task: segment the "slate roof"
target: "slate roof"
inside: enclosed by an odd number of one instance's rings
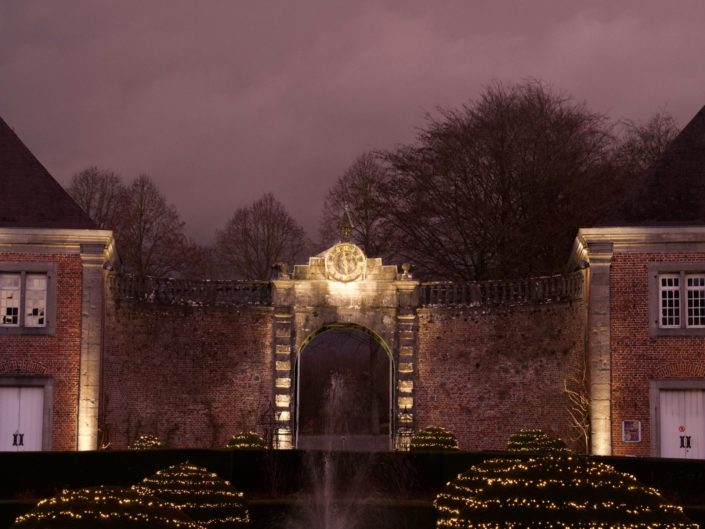
[[[0,117],[0,227],[25,228],[36,228],[97,229],[97,227],[69,195],[36,158],[4,120]]]
[[[666,149],[663,155],[643,174],[627,184],[622,197],[605,217],[602,226],[648,226],[671,225],[705,225],[705,106],[692,119]]]

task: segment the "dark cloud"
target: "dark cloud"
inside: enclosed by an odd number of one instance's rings
[[[359,153],[372,148],[387,148],[413,139],[415,126],[422,125],[423,110],[456,106],[479,94],[483,86],[495,80],[514,82],[533,76],[616,118],[645,119],[663,105],[684,124],[705,102],[705,69],[703,65],[705,4],[698,0],[673,2],[625,1],[566,2],[562,0],[457,2],[279,2],[185,1],[10,0],[0,4],[0,113],[63,184],[77,171],[91,164],[118,172],[129,179],[143,172],[150,174],[181,213],[192,236],[207,242],[237,207],[247,204],[268,190],[274,192],[312,235],[316,235],[319,209],[327,188]]]

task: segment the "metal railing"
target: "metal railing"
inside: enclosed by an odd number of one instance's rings
[[[447,281],[427,282],[421,284],[420,301],[421,306],[471,306],[537,304],[571,301],[583,298],[583,277],[581,272],[575,272],[570,274],[535,277],[516,280],[503,280],[468,282],[451,282]]]
[[[216,306],[271,305],[271,285],[269,281],[239,281],[231,280],[223,281],[174,279],[170,278],[142,277],[129,274],[122,274],[114,273],[109,275],[109,285],[112,296],[116,301],[126,301],[165,304],[169,305]]]

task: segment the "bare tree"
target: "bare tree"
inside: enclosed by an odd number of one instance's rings
[[[674,118],[663,109],[653,114],[648,121],[644,123],[624,119],[621,123],[624,131],[616,151],[616,158],[617,164],[623,171],[626,178],[634,177],[644,172],[662,155],[666,148],[678,134],[680,130]]]
[[[121,210],[121,218],[116,227],[116,237],[121,258],[126,269],[140,275],[163,276],[179,271],[182,267],[186,243],[186,239],[183,231],[184,225],[175,207],[167,202],[148,175],[140,175],[127,189]]]
[[[280,262],[294,263],[306,246],[306,241],[303,228],[296,223],[283,206],[271,193],[267,193],[249,206],[237,209],[222,231],[218,232],[216,236],[218,250],[224,263],[230,267],[229,274],[236,277],[265,280],[271,278],[273,265]]]
[[[72,197],[91,219],[102,229],[112,229],[116,226],[126,189],[119,175],[110,171],[102,170],[92,166],[78,173],[74,174],[67,190]]]
[[[369,152],[358,157],[329,190],[324,203],[320,224],[320,235],[321,243],[328,247],[340,238],[340,220],[347,206],[353,221],[351,241],[360,246],[366,255],[373,257],[388,257],[394,253],[391,243],[391,227],[387,219],[385,202],[383,198],[385,182],[385,169],[373,153]]]
[[[588,454],[590,449],[591,432],[590,423],[590,408],[589,385],[587,363],[585,355],[580,355],[571,371],[564,380],[564,393],[568,399],[567,411],[569,416],[572,435],[570,440],[579,445],[584,454]]]
[[[421,276],[469,280],[553,272],[563,266],[577,227],[590,223],[614,191],[614,173],[610,167],[612,138],[607,120],[566,96],[554,93],[535,80],[507,87],[499,83],[488,87],[477,101],[472,101],[458,110],[441,110],[439,119],[428,115],[426,127],[420,131],[415,144],[400,147],[384,154],[390,173],[385,189],[387,212],[399,240],[400,255],[415,263]]]

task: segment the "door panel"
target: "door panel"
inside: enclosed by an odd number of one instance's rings
[[[661,457],[705,459],[705,390],[661,390],[659,396]]]
[[[13,434],[17,431],[19,410],[19,387],[0,387],[0,451],[17,451],[17,446],[13,446]]]
[[[40,451],[42,447],[44,407],[44,387],[0,387],[0,451]]]

